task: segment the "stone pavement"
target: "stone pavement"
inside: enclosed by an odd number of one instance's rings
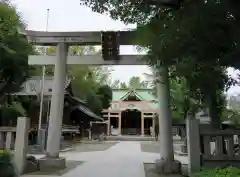
[[[87,177],[120,177],[124,176],[129,177],[145,177],[145,175],[143,163],[153,163],[158,157],[159,159],[159,154],[155,153],[149,153],[141,152],[140,143],[135,141],[136,142],[125,141],[127,142],[120,142],[112,147],[105,151],[87,152],[81,153],[73,152],[69,152],[61,153],[60,156],[64,157],[68,160],[85,161],[85,163],[70,171],[64,174],[63,177],[74,177],[78,176]],[[176,159],[181,161],[183,164],[187,164],[187,157],[175,156]],[[43,155],[36,155],[37,158],[41,158]],[[41,177],[39,176],[31,176],[32,177]],[[46,176],[40,176],[43,177],[48,177]]]

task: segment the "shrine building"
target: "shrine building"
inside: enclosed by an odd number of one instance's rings
[[[114,129],[114,135],[140,135],[144,136],[146,135],[150,135],[150,128],[151,126],[155,127],[155,113],[158,113],[158,109],[159,111],[157,100],[152,93],[152,89],[113,89],[113,98],[111,104],[111,108],[103,110],[103,116],[107,122],[107,134],[108,136],[112,134]]]

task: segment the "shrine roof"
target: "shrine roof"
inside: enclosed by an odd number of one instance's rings
[[[147,101],[151,101],[156,100],[156,99],[152,93],[152,89],[113,89],[113,101],[119,101],[124,99],[128,94],[133,93],[137,95],[135,96],[137,96],[142,100]]]

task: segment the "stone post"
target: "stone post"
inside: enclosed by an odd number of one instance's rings
[[[188,154],[188,169],[189,175],[190,177],[193,172],[197,172],[200,171],[201,165],[200,167],[201,162],[200,153],[200,141],[199,124],[199,120],[194,118],[191,116],[189,116],[186,120],[186,130],[187,136]]]
[[[89,140],[92,139],[92,120],[89,124],[89,132],[88,130],[89,135],[88,138]]]
[[[44,152],[46,145],[45,147],[46,141],[46,130],[44,129],[39,129],[38,132],[38,140],[39,150],[42,152]]]
[[[6,142],[5,147],[7,150],[11,150],[11,146],[13,135],[12,137],[12,132],[7,132],[6,135]]]
[[[110,125],[111,127],[110,122],[110,113],[108,111],[108,118],[107,131],[107,136],[110,136]]]
[[[152,124],[153,136],[155,136],[155,117],[153,116],[152,120]]]
[[[144,114],[145,113],[141,112],[141,135],[144,136]]]
[[[180,149],[181,153],[186,154],[188,153],[188,151],[187,147],[188,149],[187,144],[187,137],[185,137],[183,141],[184,141],[184,144],[180,146],[181,150]]]
[[[65,159],[61,158],[59,158],[60,144],[60,140],[62,132],[61,133],[62,125],[63,110],[64,102],[64,94],[65,90],[66,74],[66,64],[68,47],[65,42],[64,44],[63,42],[57,45],[57,58],[55,66],[54,75],[51,103],[50,114],[48,130],[47,144],[46,153],[46,157],[48,160],[48,162],[44,162],[41,164],[40,162],[40,169],[42,165],[43,169],[47,166],[54,167],[61,167],[65,166]]]
[[[4,149],[4,133],[2,132],[0,132],[0,149]]]
[[[118,120],[118,125],[119,135],[121,135],[121,115],[119,113]]]
[[[18,175],[22,174],[25,169],[26,163],[26,159],[28,143],[28,137],[29,123],[29,119],[25,117],[19,117],[17,121],[17,125],[16,136],[15,144],[14,161],[15,166],[17,169]]]

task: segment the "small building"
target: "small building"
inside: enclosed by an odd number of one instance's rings
[[[158,113],[159,107],[156,99],[152,93],[152,89],[113,89],[113,96],[112,100],[111,105],[108,109],[103,110],[103,117],[108,120],[107,127],[107,135],[115,134],[116,135],[150,135],[150,126],[155,127],[155,113]]]
[[[82,122],[98,121],[102,121],[103,119],[92,112],[85,101],[79,98],[73,96],[71,85],[71,80],[66,78],[65,89],[64,111],[63,120],[63,125],[78,125]],[[33,127],[38,125],[40,108],[40,99],[42,88],[42,77],[36,76],[28,78],[24,83],[23,83],[20,91],[16,93],[13,93],[13,95],[22,96],[30,96],[35,97],[38,101],[39,105],[29,114],[31,125]],[[46,76],[44,80],[44,85],[43,90],[44,96],[42,124],[45,125],[47,124],[49,115],[50,113],[50,106],[52,91],[53,81],[53,77],[47,76]]]

